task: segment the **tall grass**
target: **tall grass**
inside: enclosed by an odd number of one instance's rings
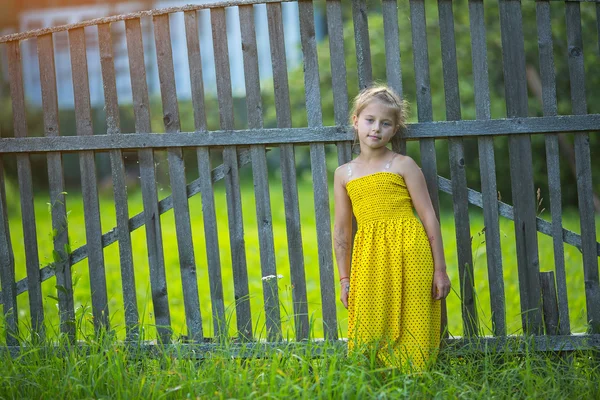
[[[203,359],[177,357],[177,346],[172,353],[155,352],[152,357],[135,346],[125,346],[112,336],[86,341],[83,345],[62,347],[60,351],[46,347],[29,346],[14,358],[3,351],[0,356],[0,398],[54,398],[75,399],[84,398],[205,399],[288,398],[311,399],[466,398],[534,398],[555,399],[574,398],[591,399],[600,397],[600,366],[598,353],[582,351],[567,355],[545,354],[525,351],[519,354],[484,353],[466,356],[445,349],[431,369],[420,373],[404,372],[396,369],[379,367],[366,356],[354,354],[347,357],[343,348],[325,343],[321,350],[327,355],[313,358],[310,342],[305,348],[284,347],[262,354],[262,358],[233,358],[225,351],[207,353]]]

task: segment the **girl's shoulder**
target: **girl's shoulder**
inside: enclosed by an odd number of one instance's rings
[[[340,182],[344,187],[347,182],[352,174],[352,167],[351,165],[352,161],[350,161],[337,167],[334,173],[334,180]]]
[[[399,174],[404,177],[406,174],[410,174],[414,169],[415,167],[418,168],[416,162],[409,156],[404,155],[400,154],[396,154],[393,158],[390,165],[390,170]]]

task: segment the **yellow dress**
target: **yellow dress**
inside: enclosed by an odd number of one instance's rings
[[[386,171],[348,180],[346,187],[358,225],[353,247],[349,298],[348,351],[376,351],[378,362],[388,366],[404,367],[408,365],[417,370],[423,369],[429,361],[435,358],[440,341],[440,301],[432,299],[433,260],[430,244],[423,226],[413,213],[411,198],[402,176]]]

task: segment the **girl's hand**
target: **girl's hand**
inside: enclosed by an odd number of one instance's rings
[[[445,270],[437,270],[437,268],[434,272],[432,287],[432,297],[436,300],[440,300],[446,298],[450,291],[451,285],[449,278]]]
[[[348,278],[346,278],[340,282],[341,286],[341,292],[340,299],[346,309],[348,308],[348,299],[350,287],[350,282]]]

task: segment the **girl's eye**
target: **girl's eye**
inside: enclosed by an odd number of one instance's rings
[[[384,122],[384,124],[383,122],[384,126],[390,126],[392,125],[388,122]]]
[[[367,118],[366,121],[370,123],[374,121],[373,120],[372,118]]]

